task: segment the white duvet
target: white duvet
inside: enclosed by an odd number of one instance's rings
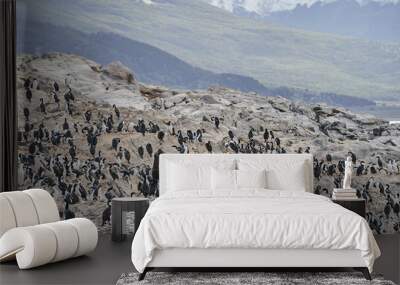
[[[152,258],[155,249],[176,248],[241,248],[340,249],[359,249],[367,267],[372,271],[374,260],[381,254],[366,220],[354,213],[332,202],[326,197],[304,192],[249,189],[227,193],[211,194],[188,191],[167,193],[153,202],[145,216],[141,222],[132,244],[132,261],[136,269],[141,273]]]

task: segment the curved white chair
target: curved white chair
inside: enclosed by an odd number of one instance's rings
[[[98,238],[98,234],[96,226],[90,220],[83,218],[76,218],[64,221],[60,221],[57,207],[52,197],[47,191],[40,189],[30,189],[30,190],[0,193],[0,262],[16,259],[20,269],[26,269],[86,254],[94,250],[97,244]]]

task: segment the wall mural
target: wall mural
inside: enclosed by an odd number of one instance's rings
[[[360,96],[356,90],[366,88],[361,79],[350,86],[326,76],[326,82],[314,83],[321,79],[301,64],[304,86],[294,83],[301,75],[289,65],[279,74],[277,65],[260,62],[261,69],[255,70],[253,61],[248,67],[232,62],[237,74],[228,69],[211,67],[214,60],[220,67],[227,64],[217,55],[206,55],[212,59],[202,65],[194,60],[186,62],[192,51],[204,58],[204,48],[208,45],[216,51],[222,43],[213,43],[212,37],[217,35],[219,31],[209,34],[210,42],[203,41],[203,48],[185,50],[196,38],[181,43],[175,34],[179,34],[167,11],[179,8],[183,15],[190,8],[201,12],[189,14],[191,21],[215,21],[223,17],[233,25],[258,25],[256,31],[269,28],[263,21],[236,16],[202,1],[115,1],[107,9],[102,1],[42,1],[18,1],[18,56],[17,61],[19,124],[18,148],[19,152],[18,162],[19,188],[46,188],[56,200],[61,214],[66,218],[77,216],[90,217],[104,232],[110,228],[110,202],[113,197],[144,195],[152,198],[158,195],[158,158],[161,153],[311,153],[314,157],[314,190],[316,194],[330,196],[334,187],[340,187],[344,174],[344,160],[349,154],[352,158],[354,169],[353,185],[359,196],[367,200],[367,219],[372,229],[379,234],[400,232],[400,124],[390,124],[380,101],[390,102],[389,114],[400,102],[392,92],[400,92],[399,85],[390,85],[389,75],[385,80],[389,85],[376,91],[376,95]],[[302,53],[294,60],[291,49],[276,51],[264,47],[262,57],[280,57],[284,66],[284,58],[292,57],[293,65],[304,57],[314,61],[316,68],[322,68],[317,55]],[[400,57],[400,43],[381,43],[381,48],[372,52],[361,64],[370,65],[370,59],[395,54]],[[375,43],[352,39],[351,44],[328,33],[325,40],[335,40],[337,45],[349,52],[358,45],[374,48]],[[383,86],[376,74],[384,68],[400,71],[399,63],[386,63],[370,70],[370,86]],[[129,6],[132,12],[141,22],[123,22],[118,7],[123,4]],[[154,21],[167,21],[169,26],[161,26],[162,34],[147,33]],[[304,42],[323,41],[311,32],[304,32]],[[62,18],[56,12],[56,5],[72,13]],[[242,30],[226,29],[227,33],[245,37]],[[164,15],[156,19],[144,17],[150,11]],[[260,70],[278,74],[263,80]],[[99,20],[87,22],[86,18],[96,12]],[[359,75],[356,67],[347,71],[349,77]],[[287,86],[279,82],[278,76],[287,76]],[[114,16],[113,24],[106,21],[106,15]],[[336,57],[331,63],[344,68]],[[291,32],[288,28],[282,28],[280,35]],[[208,10],[210,19],[200,19]],[[230,55],[229,46],[225,46],[226,56]],[[164,39],[172,37],[168,45]],[[203,29],[213,25],[205,23]],[[253,54],[259,53],[254,46]],[[279,41],[270,34],[272,40]]]

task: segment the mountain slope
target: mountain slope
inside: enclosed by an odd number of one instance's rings
[[[206,89],[214,85],[222,86],[246,92],[256,92],[263,95],[280,96],[294,100],[312,103],[324,102],[332,105],[348,107],[375,105],[372,101],[360,98],[333,94],[321,94],[303,90],[284,88],[267,88],[252,78],[234,74],[218,74],[199,68],[193,67],[180,59],[152,46],[111,33],[94,33],[88,34],[69,28],[55,26],[48,24],[31,22],[25,29],[20,28],[17,32],[25,35],[23,42],[20,37],[17,43],[18,53],[41,54],[52,52],[59,52],[79,55],[106,65],[117,60],[135,71],[138,80],[148,84],[163,85],[170,88],[197,89]]]
[[[19,33],[27,34],[22,41],[20,37],[17,44],[19,53],[41,54],[52,52],[60,52],[80,55],[105,65],[115,61],[119,61],[126,65],[134,71],[140,81],[147,83],[167,86],[171,88],[198,89],[206,89],[212,85],[219,85],[247,92],[252,91],[265,95],[269,92],[264,86],[257,81],[249,77],[232,74],[218,74],[199,68],[194,67],[176,57],[150,45],[136,41],[111,33],[94,33],[88,34],[69,28],[55,26],[48,24],[30,22],[25,29],[19,28]]]
[[[147,5],[137,1],[125,0],[116,1],[102,0],[72,0],[68,1],[48,0],[34,1],[20,0],[18,10],[20,15],[46,22],[75,28],[85,32],[110,32],[119,34],[129,38],[150,44],[178,57],[191,65],[219,73],[231,73],[253,77],[265,85],[275,87],[284,86],[378,99],[396,98],[400,92],[400,45],[375,43],[334,36],[289,29],[255,20],[239,17],[200,1],[168,0],[152,1],[154,5]],[[20,25],[25,24],[19,20]]]
[[[306,30],[336,34],[379,41],[395,41],[400,42],[400,3],[382,5],[375,2],[370,2],[360,6],[355,0],[339,0],[333,2],[324,4],[320,2],[315,3],[309,7],[305,5],[299,6],[290,11],[282,11],[265,15],[265,19],[281,24]]]

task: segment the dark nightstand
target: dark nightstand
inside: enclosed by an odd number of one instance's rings
[[[111,217],[112,219],[112,241],[122,241],[126,239],[128,234],[127,227],[128,214],[131,217],[130,213],[134,212],[134,229],[133,236],[137,229],[149,206],[149,199],[141,197],[124,197],[120,198],[112,198],[112,205],[111,209],[112,213]]]
[[[345,208],[354,212],[365,218],[366,212],[366,202],[364,199],[346,200],[340,200],[332,199],[333,202],[338,204]]]

